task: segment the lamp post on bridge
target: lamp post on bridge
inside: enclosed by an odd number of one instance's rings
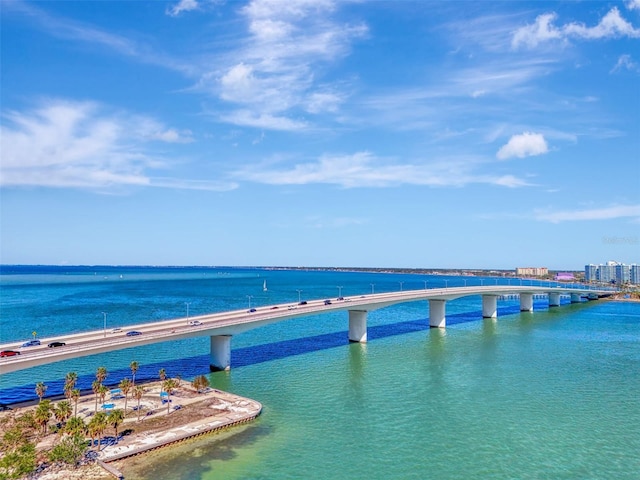
[[[375,284],[371,283],[370,286],[371,284],[371,292],[373,295],[374,291],[374,288]]]
[[[189,308],[190,302],[184,302],[186,306],[186,315],[188,321],[189,318]]]
[[[428,281],[427,280],[423,280],[424,284],[424,289],[427,290],[427,285]]]
[[[342,297],[341,291],[343,287],[344,286],[337,286],[338,290],[338,297]]]
[[[103,316],[103,336],[106,337],[106,327],[107,317],[107,313],[103,312],[102,312]]]
[[[301,294],[302,290],[300,289],[295,290],[298,292],[298,303],[302,302],[301,301]]]
[[[445,279],[444,281],[445,283],[445,289],[448,288],[448,280]]]
[[[249,309],[251,309],[251,298],[254,296],[250,295],[247,295],[247,297],[249,301]]]
[[[405,282],[401,281],[399,282],[400,286],[400,291],[403,291],[403,283]]]

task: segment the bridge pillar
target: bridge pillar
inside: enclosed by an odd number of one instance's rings
[[[560,293],[557,293],[553,292],[548,294],[549,300],[549,306],[551,307],[560,306]]]
[[[367,311],[349,310],[349,341],[352,342],[367,343]]]
[[[571,303],[580,303],[581,301],[581,295],[578,293],[571,293]]]
[[[482,295],[482,314],[483,318],[497,318],[497,300],[498,296],[494,295]]]
[[[219,335],[210,337],[210,370],[215,371],[230,370],[231,348],[231,335]]]
[[[520,293],[520,311],[524,312],[525,311],[532,312],[533,310],[533,294],[529,293]]]
[[[437,299],[429,299],[429,321],[430,327],[442,328],[446,327],[446,323],[445,310],[446,301]]]

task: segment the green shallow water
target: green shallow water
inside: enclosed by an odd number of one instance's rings
[[[127,479],[337,479],[425,479],[638,479],[640,468],[640,304],[601,302],[596,304],[563,306],[558,308],[451,325],[446,330],[428,329],[370,340],[367,345],[349,344],[245,366],[210,375],[213,386],[252,398],[264,403],[263,415],[249,425],[139,457],[123,468]]]

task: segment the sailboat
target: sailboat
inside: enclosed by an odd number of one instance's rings
[[[264,280],[263,285],[263,291],[265,291],[266,293],[267,289],[267,284],[266,280]]]

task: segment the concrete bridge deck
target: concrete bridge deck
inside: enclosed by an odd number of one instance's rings
[[[230,342],[231,336],[272,323],[299,317],[345,310],[349,312],[349,341],[366,342],[366,313],[370,311],[401,303],[428,300],[430,327],[446,327],[445,305],[447,301],[467,296],[481,295],[483,300],[483,317],[497,317],[497,298],[507,295],[519,295],[521,311],[533,311],[533,295],[547,294],[551,306],[560,305],[560,295],[571,295],[573,302],[588,294],[600,296],[612,295],[612,291],[581,288],[494,285],[399,291],[349,297],[326,304],[324,299],[310,300],[303,305],[288,303],[261,307],[252,312],[243,309],[134,325],[123,327],[121,332],[110,333],[105,330],[98,330],[41,339],[41,346],[19,348],[23,342],[13,342],[0,345],[0,350],[18,350],[22,354],[0,359],[0,374],[7,373],[69,359],[156,343],[208,335],[211,339],[211,369],[228,369],[230,365]],[[46,346],[53,341],[65,342],[66,346],[51,348]],[[140,331],[141,335],[127,336],[126,331]],[[194,321],[199,321],[200,325],[189,325]]]

